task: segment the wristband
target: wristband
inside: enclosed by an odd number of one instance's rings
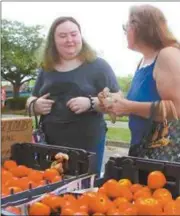
[[[95,102],[91,96],[90,94],[88,97],[90,101],[90,109],[89,107],[88,111],[95,111]]]

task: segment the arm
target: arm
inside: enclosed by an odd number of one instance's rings
[[[96,96],[100,92],[106,87],[108,87],[109,88],[111,92],[119,92],[119,87],[116,78],[112,69],[106,61],[102,59],[98,58],[95,63],[95,65],[92,72],[93,80],[94,87],[96,88]],[[67,103],[67,106],[74,112],[77,114],[79,114],[88,111],[91,106],[91,100],[87,97],[76,97],[78,98],[74,98],[70,99]],[[97,96],[93,97],[92,98],[93,108],[98,112],[104,112],[104,111],[100,105],[100,103]]]
[[[34,87],[32,92],[32,96],[27,100],[26,107],[28,108],[32,100],[37,99],[34,105],[35,113],[37,114],[41,114],[45,115],[48,114],[51,110],[52,104],[55,102],[52,100],[48,99],[49,95],[49,93],[46,94],[42,96],[40,96],[40,90],[43,84],[43,71],[39,71],[41,72],[39,73]],[[31,111],[33,114],[32,110]]]
[[[174,104],[176,108],[178,116],[180,117],[180,63],[180,50],[177,49],[172,47],[167,47],[162,50],[159,54],[154,71],[154,77],[156,81],[158,91],[163,101],[164,100],[171,100]],[[132,114],[147,118],[149,115],[151,103],[136,102],[125,100],[124,99],[123,106],[123,111],[128,115]],[[172,119],[172,113],[170,107],[167,107],[167,113],[168,119]],[[157,117],[157,120],[159,120],[160,116],[163,116],[159,113]]]
[[[180,50],[176,48],[172,47],[168,47],[163,50],[161,57],[157,63],[157,65],[155,73],[155,77],[157,84],[158,91],[160,95],[163,100],[171,100],[174,104],[179,118],[180,116]],[[170,112],[169,111],[169,115],[170,119],[172,116]]]

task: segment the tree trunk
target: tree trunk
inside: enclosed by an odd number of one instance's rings
[[[22,85],[14,84],[13,87],[13,98],[18,98],[19,97],[19,93],[20,87]]]

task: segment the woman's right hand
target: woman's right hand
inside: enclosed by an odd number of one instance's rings
[[[35,108],[35,112],[40,114],[45,115],[49,114],[51,111],[52,105],[53,105],[55,101],[54,101],[50,99],[46,99],[50,96],[49,92],[48,94],[46,94],[40,97],[36,100],[34,108]]]

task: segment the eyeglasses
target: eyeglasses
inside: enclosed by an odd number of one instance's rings
[[[122,25],[122,28],[126,35],[128,27],[133,24],[136,23],[136,20],[130,20],[132,21],[128,22],[127,23]]]
[[[127,34],[127,30],[128,24],[124,24],[123,23],[122,28],[125,34],[126,32]]]

